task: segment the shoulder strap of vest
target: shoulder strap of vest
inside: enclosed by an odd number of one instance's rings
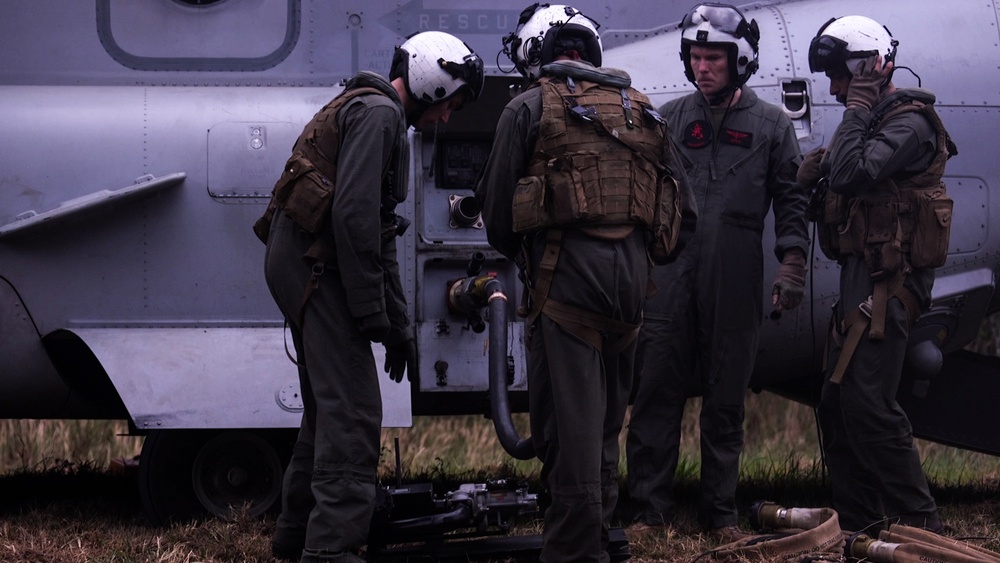
[[[361,95],[374,94],[387,95],[379,89],[372,87],[358,87],[345,90],[339,94],[327,104],[324,107],[321,111],[325,111],[330,109],[334,109],[338,110],[345,105],[352,99]]]
[[[339,151],[340,132],[336,124],[336,115],[350,100],[362,95],[371,94],[386,95],[375,87],[359,87],[345,90],[339,94],[322,108],[309,126],[309,130],[304,133],[303,138],[308,141],[316,137],[318,128],[316,122],[332,120],[333,125],[332,129]],[[324,173],[330,177],[329,171],[336,168],[336,154],[329,155],[324,153],[317,143],[311,143],[311,146],[315,151],[325,162],[320,163],[314,162]],[[321,118],[321,114],[327,114]]]
[[[913,99],[907,98],[901,100],[894,104],[881,109],[879,112],[872,114],[869,122],[869,130],[874,131],[880,130],[883,126],[894,118],[900,115],[911,112],[923,112],[925,105],[923,102]]]
[[[912,112],[919,112],[929,120],[937,136],[937,155],[923,174],[916,177],[924,180],[928,176],[934,179],[933,183],[937,183],[944,171],[945,162],[951,157],[957,154],[957,148],[932,104],[926,103],[909,97],[885,109],[872,117],[869,131],[874,132],[879,130],[887,123],[899,115]]]
[[[352,77],[343,83],[345,90],[349,90],[366,87],[376,89],[387,96],[395,100],[399,98],[398,94],[389,81],[380,75],[369,71],[362,70]]]
[[[951,138],[933,105],[927,104],[922,108],[922,112],[931,122],[936,131],[938,132],[939,140],[944,140],[943,146],[947,153],[948,158],[957,155],[957,147]]]
[[[888,107],[872,117],[869,127],[872,132],[877,131],[893,118],[899,115],[910,112],[918,112],[924,115],[931,123],[940,138],[946,142],[940,144],[943,149],[947,150],[949,157],[957,154],[957,148],[947,132],[942,121],[934,108],[933,104],[928,104],[915,99],[905,99],[894,105]]]

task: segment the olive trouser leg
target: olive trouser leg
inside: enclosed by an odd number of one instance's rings
[[[711,529],[738,524],[736,497],[739,475],[739,460],[744,442],[744,401],[755,361],[763,309],[762,255],[761,232],[722,216],[717,226],[717,240],[723,243],[703,247],[714,251],[701,253],[702,265],[697,274],[698,308],[699,370],[704,388],[700,417],[701,470],[698,521],[703,528]]]
[[[285,482],[295,489],[283,492],[283,505],[299,512],[306,504],[305,475],[310,474],[309,491],[315,504],[309,513],[302,561],[355,561],[360,559],[350,553],[366,543],[373,508],[381,422],[381,396],[370,343],[360,334],[346,304],[345,291],[336,272],[328,270],[320,278],[318,289],[312,293],[304,311],[304,327],[295,327],[305,285],[312,273],[310,266],[300,259],[313,240],[279,212],[272,227],[266,258],[265,274],[273,295],[293,330],[300,363],[304,361],[308,384],[303,393],[309,392],[315,407],[313,416],[303,416],[303,423],[288,470],[292,474]],[[302,515],[298,513],[279,518],[283,522],[301,523]],[[313,441],[310,461],[310,437]]]
[[[699,355],[696,334],[696,293],[693,286],[698,262],[698,241],[693,241],[671,265],[654,267],[652,275],[658,292],[645,303],[643,325],[640,331],[636,354],[637,375],[626,446],[629,495],[639,508],[635,520],[653,525],[666,525],[675,517],[675,506],[672,498],[675,474],[678,463],[682,419]]]
[[[675,474],[678,463],[683,412],[687,400],[686,381],[693,370],[693,346],[688,337],[691,332],[674,330],[672,322],[646,319],[640,332],[636,356],[636,366],[639,371],[626,444],[629,494],[638,507],[636,521],[652,525],[667,525],[675,517],[675,507],[672,495]]]
[[[737,524],[738,514],[736,503],[736,493],[739,475],[739,460],[744,441],[744,401],[749,379],[749,372],[734,366],[723,373],[719,381],[706,387],[699,418],[701,427],[700,440],[701,464],[698,521],[704,529],[713,529]],[[741,356],[743,365],[753,361],[753,354]],[[730,358],[737,357],[733,353]]]
[[[908,335],[906,310],[898,299],[892,298],[887,305],[885,340],[870,341],[866,330],[852,357],[841,384],[830,383],[829,376],[841,352],[840,346],[833,345],[829,356],[827,380],[823,387],[819,410],[824,449],[832,483],[834,504],[844,529],[858,531],[887,517],[905,524],[934,529],[940,527],[940,519],[916,450],[913,444],[911,425],[896,400]]]
[[[272,542],[286,549],[304,547],[308,516],[315,504],[311,489],[313,461],[315,417],[316,407],[307,372],[300,366],[298,370],[301,397],[303,401],[303,413],[297,438],[292,451],[292,456],[284,474],[282,488],[281,510],[276,523],[276,530]],[[304,357],[301,348],[301,337],[297,329],[291,328],[296,358]]]
[[[732,242],[725,246],[697,240],[671,265],[655,268],[654,279],[660,292],[647,305],[648,318],[662,320],[662,330],[650,322],[639,353],[641,376],[632,411],[629,438],[629,490],[643,505],[639,519],[656,524],[670,519],[674,507],[670,495],[676,469],[683,411],[689,390],[699,389],[703,397],[700,415],[701,466],[698,522],[706,530],[736,524],[739,518],[735,498],[739,474],[739,458],[743,445],[744,400],[756,353],[762,309],[761,250],[758,233],[723,221],[717,227],[717,239]]]
[[[617,355],[605,355],[580,338],[568,332],[543,314],[536,320],[528,356],[529,392],[532,439],[543,463],[542,478],[553,501],[545,513],[541,561],[549,563],[559,561],[609,561],[606,547],[611,515],[617,501],[618,438],[623,420],[633,373],[635,341]],[[646,256],[641,234],[637,233],[622,241],[598,241],[567,230],[549,295],[551,299],[631,323],[638,323],[646,282]]]

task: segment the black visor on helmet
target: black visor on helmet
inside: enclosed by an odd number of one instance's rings
[[[809,49],[808,59],[810,71],[814,73],[825,72],[829,70],[840,70],[844,65],[848,55],[847,43],[841,39],[827,35],[821,35],[812,39]]]
[[[756,29],[756,24],[752,28],[740,11],[734,7],[725,4],[705,3],[694,7],[685,15],[680,25],[681,30],[691,27],[695,27],[707,21],[713,28],[738,38],[746,38],[755,50],[759,39],[759,33]]]
[[[847,71],[846,60],[864,58],[878,55],[877,51],[872,50],[860,51],[849,51],[847,42],[829,35],[821,35],[813,38],[810,44],[808,59],[810,71],[814,73],[831,71]]]

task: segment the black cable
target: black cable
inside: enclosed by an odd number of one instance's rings
[[[815,365],[818,359],[815,317],[816,315],[815,307],[816,302],[815,289],[815,268],[811,268],[809,280],[810,288],[810,295],[812,298],[812,304],[810,308],[810,327],[812,355],[812,364]],[[823,436],[819,416],[819,403],[822,392],[822,387],[821,385],[820,395],[817,399],[816,404],[813,408],[814,419],[816,427],[817,436],[821,459],[821,484],[827,485],[827,469]],[[815,264],[815,251],[817,236],[817,223],[812,223],[812,235],[810,243],[810,256],[809,260],[811,264]],[[825,378],[824,365],[821,369],[822,376]]]

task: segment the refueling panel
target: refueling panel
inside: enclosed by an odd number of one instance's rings
[[[414,319],[419,349],[420,393],[449,394],[454,409],[482,412],[488,385],[489,336],[486,326],[485,312],[468,314],[449,307],[449,293],[460,280],[480,274],[494,275],[503,285],[508,297],[508,382],[511,390],[524,391],[527,387],[523,345],[523,321],[514,314],[522,292],[516,265],[493,250],[488,242],[473,189],[490,152],[495,125],[501,111],[510,98],[508,94],[512,79],[488,76],[483,96],[468,109],[454,113],[449,123],[436,132],[416,136],[413,153],[414,165],[412,180],[416,217],[414,239],[416,284],[403,284],[416,289],[413,299]],[[475,399],[470,402],[454,399],[453,392],[475,392]],[[414,403],[415,413],[423,401],[417,398]]]

